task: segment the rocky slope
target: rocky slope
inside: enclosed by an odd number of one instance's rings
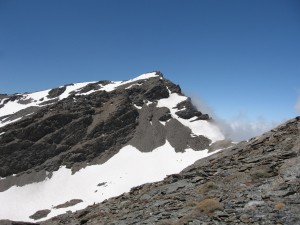
[[[207,158],[200,160],[180,173],[169,176],[161,182],[145,184],[134,188],[129,192],[77,212],[58,216],[41,223],[45,225],[60,224],[156,224],[164,225],[171,224],[282,224],[292,225],[300,224],[300,116],[270,131],[247,142],[242,142],[231,148],[219,152]]]
[[[83,208],[91,204],[100,202],[107,198],[118,195],[139,184],[161,180],[165,175],[178,172],[198,159],[210,154],[207,150],[211,143],[217,143],[225,137],[207,114],[203,114],[193,106],[190,99],[183,95],[179,86],[164,78],[160,72],[152,72],[128,81],[118,82],[104,81],[65,85],[54,89],[32,93],[0,96],[0,219],[34,221],[52,217],[70,210],[74,211]]]

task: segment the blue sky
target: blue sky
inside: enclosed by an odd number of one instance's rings
[[[60,1],[56,0],[47,1],[33,0],[0,0],[0,93],[12,93],[47,89],[68,83],[108,79],[113,80],[126,80],[143,73],[158,70],[162,71],[167,78],[180,85],[186,94],[198,97],[209,105],[219,117],[226,119],[242,117],[255,122],[258,118],[269,121],[281,121],[295,116],[300,113],[294,108],[300,96],[300,1],[296,0],[218,0],[191,0],[187,1],[171,0],[131,0],[125,1],[117,0],[91,0],[87,1],[69,0]]]

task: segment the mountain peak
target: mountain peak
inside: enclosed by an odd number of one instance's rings
[[[149,182],[163,179],[166,175],[178,172],[195,161],[211,154],[208,150],[211,144],[224,139],[224,136],[208,115],[202,113],[195,108],[190,99],[183,94],[179,86],[164,78],[160,71],[150,72],[126,81],[99,81],[70,84],[49,90],[23,94],[5,96],[1,96],[0,121],[0,178],[0,201],[20,196],[18,203],[24,210],[16,210],[14,202],[5,204],[5,208],[0,207],[0,218],[33,221],[43,213],[42,219],[49,218],[69,210],[81,209],[95,202],[99,202],[127,191],[134,186]],[[58,206],[66,204],[70,206],[62,208],[52,206]],[[85,182],[84,187],[80,187],[79,183]],[[24,190],[32,194],[25,195]],[[76,205],[67,202],[73,202],[75,198]],[[56,196],[58,189],[61,194]]]

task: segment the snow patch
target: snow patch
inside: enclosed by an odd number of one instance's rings
[[[29,107],[30,106],[34,104],[30,104],[24,105],[26,104],[20,104],[15,101],[10,101],[4,105],[0,110],[0,117],[8,115],[15,113],[16,113],[16,112]]]
[[[45,90],[43,91],[36,92],[32,93],[26,95],[28,96],[24,95],[25,98],[23,99],[32,99],[33,101],[37,101],[41,99],[42,98],[44,98],[44,102],[46,97],[46,100],[50,100],[45,96],[47,96],[50,90]]]
[[[138,109],[142,109],[142,107],[140,106],[136,106],[138,105],[134,104],[134,107]]]
[[[147,101],[146,105],[148,106],[152,104],[154,102],[148,101]]]
[[[176,112],[180,111],[174,107],[178,105],[177,104],[188,99],[186,98],[188,97],[179,95],[177,93],[173,93],[167,98],[166,98],[158,100],[157,107],[165,107],[169,108],[170,111],[173,118],[175,118],[185,126],[189,127],[193,133],[193,134],[198,135],[202,135],[212,140],[212,142],[225,139],[224,138],[224,136],[218,127],[212,123],[208,121],[204,120],[200,120],[192,121],[196,118],[192,118],[188,120],[180,118],[176,113]]]
[[[182,153],[176,153],[167,140],[164,145],[148,153],[143,153],[134,147],[129,145],[121,149],[118,153],[105,163],[101,165],[93,165],[85,168],[72,175],[71,170],[63,167],[53,173],[52,177],[41,182],[29,184],[22,187],[14,186],[4,192],[0,192],[0,202],[5,202],[5,204],[0,204],[0,219],[7,219],[21,221],[34,221],[28,217],[40,209],[50,209],[51,213],[44,220],[57,215],[64,213],[69,210],[73,211],[82,209],[94,203],[98,203],[108,198],[116,196],[128,191],[133,187],[149,182],[161,181],[167,175],[177,173],[201,158],[211,155],[208,150],[200,151],[196,151],[189,149]],[[83,199],[82,203],[67,208],[55,209],[52,207],[68,201],[72,199]],[[104,181],[106,182],[106,186],[97,186]]]
[[[131,85],[124,89],[129,89],[135,86],[141,86],[143,84],[136,83],[138,84],[133,84]]]
[[[14,120],[10,120],[2,123],[1,121],[0,123],[0,127],[2,127],[9,124],[17,121],[22,119],[24,117],[19,117],[21,118],[18,118]]]
[[[131,79],[127,81],[119,81],[113,82],[109,84],[106,85],[99,90],[103,90],[109,92],[114,90],[118,87],[122,85],[129,84],[137,81],[142,80],[148,79],[152,77],[156,77],[160,75],[156,75],[156,73],[155,72],[151,73],[143,74],[133,79]]]
[[[40,107],[39,103],[37,103],[39,100],[43,98],[43,100],[42,102],[49,100],[46,96],[49,94],[47,93],[51,90],[44,90],[46,91],[41,91],[28,94],[23,94],[21,99],[7,102],[1,109],[0,107],[0,117],[5,116],[16,113],[17,112],[23,109],[27,108],[31,106],[36,106]],[[31,103],[25,104],[18,103],[19,100],[24,101],[28,100]]]
[[[75,91],[84,87],[89,84],[94,83],[95,83],[95,81],[93,82],[87,82],[79,83],[75,83],[71,85],[66,86],[66,90],[59,96],[60,101],[61,100],[68,97],[72,91]]]
[[[160,121],[159,121],[161,124],[165,126],[166,124],[166,122]]]
[[[89,95],[95,92],[100,91],[98,90],[91,90],[85,93],[78,93],[75,95]],[[100,87],[102,86],[100,85],[99,85]]]
[[[160,76],[155,73],[157,72],[153,72],[149,73],[146,73],[139,76],[135,78],[128,81],[128,82],[131,81],[131,82],[134,81],[143,80],[148,79],[153,77],[157,77]]]
[[[4,104],[4,101],[8,99],[9,98],[5,98],[1,100],[0,104]]]
[[[29,113],[25,115],[27,117],[32,115],[36,113],[34,112],[30,113]]]

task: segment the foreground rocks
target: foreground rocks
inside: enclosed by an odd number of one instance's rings
[[[170,175],[164,181],[148,184],[133,188],[130,192],[104,202],[73,213],[61,215],[41,223],[46,225],[55,224],[156,224],[164,225],[171,224],[272,224],[300,224],[300,116],[263,135],[222,151],[207,158],[198,161],[193,165],[187,168],[179,174]]]

